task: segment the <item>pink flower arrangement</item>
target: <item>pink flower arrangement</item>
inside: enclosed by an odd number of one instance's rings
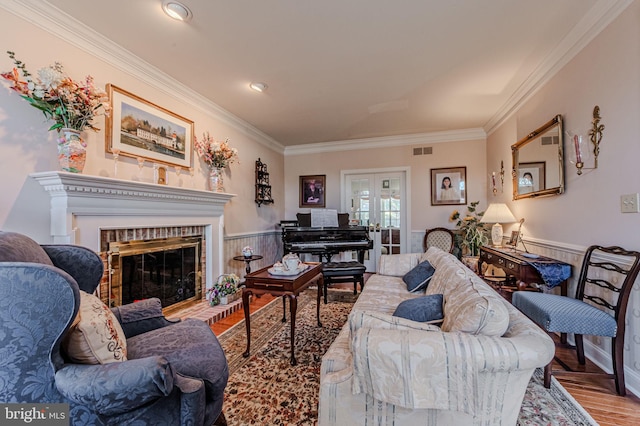
[[[235,274],[224,274],[219,276],[217,281],[212,287],[207,289],[206,298],[213,304],[217,303],[220,297],[225,296],[231,295],[237,292],[240,281],[239,277]]]
[[[59,63],[39,69],[37,78],[29,72],[23,62],[15,58],[14,52],[8,51],[9,56],[14,62],[15,67],[11,71],[0,74],[5,79],[11,83],[10,88],[18,93],[34,107],[42,111],[47,120],[51,120],[55,122],[48,130],[58,130],[62,128],[67,128],[81,131],[87,128],[95,131],[100,130],[91,123],[97,115],[109,115],[110,107],[106,92],[96,87],[91,76],[87,76],[84,81],[80,83],[76,82],[64,73],[63,66]]]
[[[228,140],[221,142],[217,142],[207,133],[203,133],[203,137],[200,141],[195,137],[195,148],[198,154],[205,162],[209,167],[220,168],[225,168],[229,165],[238,160],[238,154],[237,149],[229,147]]]

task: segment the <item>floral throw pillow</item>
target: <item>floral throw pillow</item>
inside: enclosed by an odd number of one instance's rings
[[[123,361],[127,361],[127,348],[125,335],[122,328],[111,310],[98,298],[93,295],[80,290],[81,300],[79,312],[69,330],[63,344],[66,353],[73,362],[84,364],[104,364]]]

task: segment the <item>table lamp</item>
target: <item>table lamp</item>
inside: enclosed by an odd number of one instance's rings
[[[501,223],[513,223],[518,222],[506,204],[502,203],[491,203],[480,221],[482,223],[493,223],[491,234],[492,246],[497,247],[501,247],[502,245],[503,229]]]

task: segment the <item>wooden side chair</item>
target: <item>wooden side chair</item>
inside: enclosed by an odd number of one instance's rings
[[[452,253],[454,249],[455,237],[454,233],[450,230],[442,227],[436,227],[438,228],[427,229],[424,237],[423,244],[424,251],[428,250],[429,247],[434,246],[439,248],[446,252]]]
[[[625,318],[630,293],[640,269],[640,252],[626,250],[619,247],[604,247],[595,245],[587,248],[578,281],[575,298],[550,294],[520,291],[513,294],[512,304],[548,332],[565,333],[574,333],[578,361],[580,365],[585,365],[583,335],[609,336],[612,340],[611,346],[613,369],[613,374],[570,371],[567,365],[556,358],[565,370],[552,370],[552,361],[545,367],[544,382],[545,387],[550,388],[551,374],[600,374],[615,380],[616,392],[623,397],[626,393],[625,387],[623,354],[624,350]]]

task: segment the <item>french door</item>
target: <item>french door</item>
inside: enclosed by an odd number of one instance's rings
[[[406,189],[406,171],[379,171],[368,173],[361,173],[356,172],[344,172],[343,211],[350,212],[351,223],[368,227],[370,237],[374,243],[373,249],[365,253],[365,265],[368,272],[376,272],[378,259],[381,254],[397,254],[407,252],[408,248],[407,234],[408,236]]]

